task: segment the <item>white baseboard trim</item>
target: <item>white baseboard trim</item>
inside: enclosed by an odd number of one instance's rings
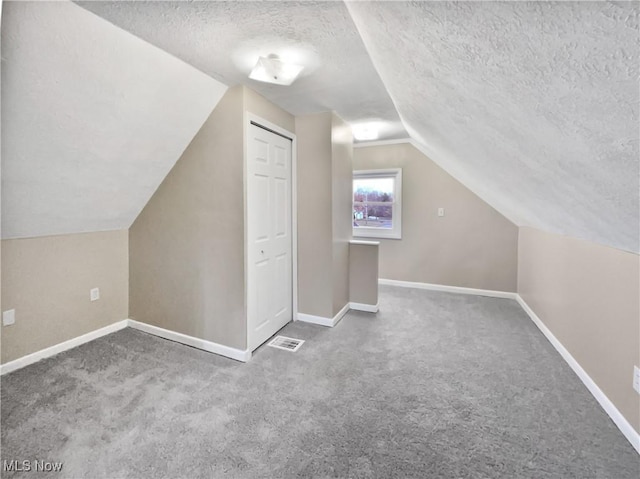
[[[379,284],[479,295],[515,299],[529,316],[534,323],[572,369],[638,453],[640,454],[640,435],[626,419],[569,352],[521,297],[515,293],[465,288],[380,279]],[[251,351],[237,349],[137,321],[128,318],[91,332],[0,365],[0,375],[4,375],[101,337],[128,327],[140,330],[144,332],[243,362],[251,360]],[[298,313],[297,320],[330,327],[335,326],[350,309],[372,312],[378,312],[378,305],[373,306],[359,303],[348,303],[332,318],[328,318]]]
[[[125,319],[107,326],[55,345],[27,355],[4,364],[0,365],[0,375],[6,374],[35,363],[43,359],[48,358],[60,353],[71,349],[101,337],[128,327],[128,320]]]
[[[349,305],[350,305],[350,309],[360,311],[373,313],[377,313],[379,310],[379,303],[373,305],[361,303],[354,302],[350,302]]]
[[[128,326],[135,329],[166,339],[173,341],[236,360],[243,362],[248,362],[251,358],[252,354],[250,350],[242,350],[222,345],[221,344],[176,332],[138,321],[129,319]]]
[[[516,299],[521,306],[541,332],[549,341],[575,373],[594,397],[638,453],[640,454],[640,435],[626,419],[582,367],[529,306],[518,294]]]
[[[395,280],[387,279],[379,279],[379,285],[386,285],[402,287],[413,288],[437,291],[483,296],[510,299],[517,299],[517,293],[491,290],[478,289],[462,287],[443,285],[426,283]]]
[[[316,324],[328,327],[335,327],[338,323],[348,311],[350,308],[350,303],[347,303],[333,318],[329,318],[323,317],[302,313],[297,313],[297,320],[300,321],[309,323]]]
[[[310,323],[328,327],[334,327],[333,318],[329,318],[312,315],[304,313],[297,313],[297,319],[298,321]]]

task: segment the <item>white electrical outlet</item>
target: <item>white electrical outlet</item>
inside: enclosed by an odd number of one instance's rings
[[[99,288],[94,288],[90,290],[90,299],[91,301],[95,301],[100,299],[100,293]]]
[[[444,208],[438,208],[438,211],[437,212],[439,217],[443,217],[445,215],[445,211]]]
[[[4,311],[2,314],[2,322],[4,326],[14,325],[15,321],[15,309],[11,309],[11,310]]]
[[[640,395],[640,369],[638,366],[634,366],[633,387]]]

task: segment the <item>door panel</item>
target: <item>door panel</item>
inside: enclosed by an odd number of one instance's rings
[[[255,349],[292,319],[292,267],[291,196],[291,163],[292,141],[251,124],[248,129],[247,160],[247,217],[248,263],[247,280],[248,346],[251,351]]]
[[[256,286],[256,294],[257,306],[256,311],[257,315],[255,323],[256,330],[260,330],[267,326],[270,319],[269,314],[269,298],[270,294],[269,287],[270,280],[271,260],[259,261],[255,266]]]
[[[287,168],[287,150],[280,145],[274,145],[274,165],[281,168]]]
[[[281,254],[275,258],[275,280],[276,284],[287,284],[287,279],[290,269],[289,258],[287,254]],[[289,298],[284,288],[277,288],[276,294],[274,296],[275,315],[280,315],[284,313],[289,305],[288,302]]]
[[[255,174],[253,178],[253,188],[255,196],[254,214],[253,216],[255,229],[254,236],[255,241],[259,243],[269,241],[271,227],[269,214],[271,198],[270,190],[271,180],[268,176],[260,174]]]
[[[287,198],[287,179],[281,178],[274,178],[275,190],[275,226],[274,233],[276,238],[284,238],[287,234],[287,224],[288,222],[286,216],[288,209],[286,206]]]
[[[255,156],[254,160],[259,163],[267,164],[269,156],[269,143],[259,138],[255,138]]]

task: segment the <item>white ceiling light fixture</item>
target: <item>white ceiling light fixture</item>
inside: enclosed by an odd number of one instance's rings
[[[282,61],[276,54],[271,54],[266,57],[259,57],[258,61],[248,77],[252,79],[263,82],[287,86],[292,84],[297,78],[304,68],[304,66],[299,65]]]
[[[368,123],[363,123],[352,125],[352,131],[355,139],[359,141],[367,141],[376,140],[379,138],[380,126],[379,122],[370,122]]]

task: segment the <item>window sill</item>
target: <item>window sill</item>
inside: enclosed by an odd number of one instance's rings
[[[384,239],[401,240],[402,238],[401,234],[397,233],[382,234],[379,232],[367,232],[359,230],[353,230],[352,235],[354,239]]]
[[[378,241],[369,241],[353,239],[349,241],[349,244],[356,245],[375,246],[379,246],[380,242]]]

